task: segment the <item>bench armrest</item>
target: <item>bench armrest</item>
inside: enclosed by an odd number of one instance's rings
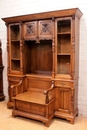
[[[19,83],[16,84],[11,86],[11,97],[14,97],[20,93],[22,93],[19,91],[23,91],[22,80],[22,78]]]
[[[45,102],[48,103],[49,103],[49,101],[53,98],[54,98],[54,81],[52,81],[52,84],[50,88],[44,91],[45,96],[46,94],[46,98]],[[51,92],[51,93],[50,94],[50,92]],[[51,96],[51,99],[50,98]]]

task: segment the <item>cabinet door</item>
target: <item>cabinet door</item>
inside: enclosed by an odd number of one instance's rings
[[[22,51],[21,52],[22,48],[20,47],[22,47],[21,40],[21,27],[20,23],[16,23],[14,24],[10,24],[8,30],[9,28],[8,32],[9,30],[9,44],[7,45],[8,49],[8,70],[9,68],[8,73],[13,73],[20,74],[22,69],[21,63],[22,59],[21,61]]]
[[[38,31],[39,35],[39,39],[52,39],[53,28],[53,24],[52,20],[42,20],[44,21],[39,21],[39,33]]]
[[[56,47],[57,45],[56,52],[56,65],[55,63],[56,67],[56,74],[59,75],[69,75],[70,77],[71,69],[71,62],[72,64],[71,59],[72,52],[71,54],[72,51],[71,50],[71,45],[72,39],[71,41],[72,33],[71,35],[72,29],[72,19],[71,17],[67,17],[65,18],[60,18],[56,19],[56,31],[55,29],[56,33],[55,32],[56,36]]]
[[[43,21],[38,21],[26,22],[24,25],[24,39],[27,40],[36,40],[37,42],[37,40],[52,39],[53,24],[52,20],[41,20]]]
[[[37,21],[34,21],[30,22],[26,22],[24,25],[24,39],[27,40],[35,40],[37,37]]]
[[[57,111],[68,113],[70,113],[70,109],[71,99],[71,89],[67,88],[58,88],[57,94],[58,92],[57,97],[57,109],[58,107]]]

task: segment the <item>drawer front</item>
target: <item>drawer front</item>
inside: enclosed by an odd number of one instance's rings
[[[20,81],[21,79],[21,77],[18,77],[12,76],[7,78],[9,79],[7,80],[12,81]]]
[[[55,81],[55,86],[62,87],[71,87],[72,86],[72,82],[66,81]]]

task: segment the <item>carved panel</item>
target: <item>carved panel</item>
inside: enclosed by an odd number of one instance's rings
[[[26,22],[24,25],[24,39],[32,39],[30,40],[36,39],[37,33],[37,21],[32,21],[34,22]]]
[[[42,39],[40,38],[47,39],[52,39],[52,20],[42,20],[44,21],[39,21],[39,38]]]
[[[45,34],[43,33],[51,34],[51,30],[50,25],[49,23],[43,23],[42,26],[42,31],[41,29],[42,32],[40,33]]]
[[[30,25],[26,25],[26,36],[27,34],[32,35],[33,34],[34,36],[34,24],[28,24]]]

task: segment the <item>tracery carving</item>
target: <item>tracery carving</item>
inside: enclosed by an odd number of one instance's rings
[[[50,24],[48,23],[43,23],[42,26],[42,33],[47,33],[51,34]]]
[[[34,25],[32,24],[28,25],[27,26],[27,34],[34,34]]]

